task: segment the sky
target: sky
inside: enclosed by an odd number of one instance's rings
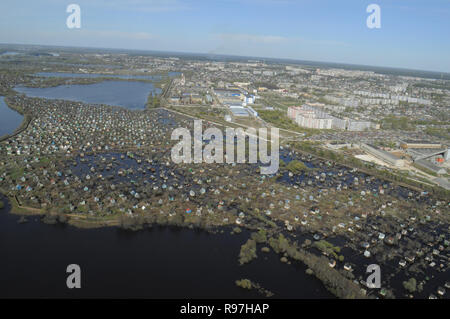
[[[450,72],[450,0],[372,0],[368,1],[350,0],[184,0],[1,0],[0,5],[0,43],[31,44],[92,47],[221,54],[260,57],[266,57],[393,67],[446,72]],[[69,29],[65,23],[69,15],[66,11],[67,6],[72,3],[81,6],[81,28]],[[373,3],[380,6],[381,28],[368,28],[366,22],[369,15],[366,11],[368,5]]]

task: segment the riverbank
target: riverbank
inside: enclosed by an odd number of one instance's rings
[[[7,99],[6,95],[4,102],[5,103],[7,107],[23,116],[23,119],[20,125],[15,129],[13,133],[9,134],[5,134],[1,136],[0,137],[0,142],[2,142],[11,138],[19,134],[27,129],[29,125],[32,120],[33,119],[31,115],[25,113],[21,107],[10,103]]]
[[[32,88],[48,88],[66,85],[89,85],[98,83],[106,81],[116,81],[133,82],[137,82],[152,83],[155,88],[162,88],[163,84],[167,82],[165,79],[155,80],[136,78],[130,78],[108,77],[106,74],[104,77],[88,78],[83,78],[79,77],[75,78],[68,78],[64,77],[58,78],[59,77],[42,78],[39,82],[26,83],[23,87]]]
[[[66,223],[69,225],[82,229],[90,229],[106,227],[116,227],[120,226],[119,218],[108,220],[96,218],[90,218],[86,216],[82,216],[75,214],[62,214],[55,211],[45,211],[47,210],[32,207],[22,206],[19,202],[16,196],[10,196],[4,195],[7,199],[10,204],[10,213],[19,216],[34,216],[42,218],[47,218],[47,222],[52,223],[52,219],[55,223],[58,222]],[[7,193],[5,191],[0,189],[0,192],[4,194]]]

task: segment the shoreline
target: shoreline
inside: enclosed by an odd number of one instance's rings
[[[78,219],[73,221],[72,214],[63,214],[67,217],[71,217],[65,221],[62,221],[57,219],[53,222],[49,223],[42,219],[49,215],[61,216],[57,214],[47,214],[41,209],[23,206],[21,206],[15,196],[8,196],[0,189],[0,200],[7,200],[3,209],[0,210],[0,213],[9,213],[16,216],[22,216],[26,217],[39,216],[40,218],[36,223],[51,224],[65,224],[73,227],[77,229],[99,229],[107,227],[117,227],[129,231],[136,232],[148,229],[153,227],[168,228],[176,227],[181,230],[201,231],[211,235],[225,234],[232,235],[239,234],[243,231],[248,232],[249,238],[257,230],[246,227],[242,227],[240,232],[234,232],[233,225],[226,225],[213,227],[212,229],[200,227],[194,227],[190,224],[177,225],[167,224],[160,224],[156,222],[152,224],[145,224],[143,227],[135,229],[122,227],[117,219],[113,220],[112,223],[108,223],[97,221]],[[320,274],[320,270],[318,267],[317,270],[313,271],[313,275],[320,285],[330,293],[330,298],[351,298],[364,299],[369,297],[364,294],[344,296],[340,296],[335,289],[335,287],[327,284],[328,280]],[[307,256],[312,256],[314,255],[306,251],[301,254],[301,258],[292,255],[289,262],[286,267],[292,266],[291,263],[297,263],[309,269],[316,267],[316,264],[311,264]],[[282,252],[275,250],[272,246],[271,251],[279,257],[283,256]],[[269,241],[265,243],[259,243],[259,245],[266,245],[270,247]],[[338,276],[345,282],[348,280],[344,277]],[[347,285],[352,285],[353,283],[348,281]],[[235,257],[239,260],[239,254]],[[260,261],[264,261],[261,255]]]
[[[22,108],[18,107],[19,106],[10,105],[7,100],[8,96],[4,96],[4,101],[7,107],[23,116],[23,119],[20,125],[15,129],[13,133],[0,136],[0,143],[14,137],[23,132],[27,129],[33,118],[32,116],[24,112]]]
[[[9,213],[18,216],[33,216],[40,217],[41,219],[47,216],[53,216],[56,218],[63,215],[66,219],[65,223],[80,229],[87,229],[107,227],[116,227],[120,226],[119,219],[117,218],[109,221],[101,220],[90,220],[85,216],[77,216],[74,214],[59,214],[50,212],[46,212],[42,209],[24,206],[21,206],[18,200],[15,196],[6,195],[4,191],[0,191],[0,192],[7,200],[10,205],[10,209]]]

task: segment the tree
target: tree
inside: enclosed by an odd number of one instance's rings
[[[240,279],[242,280],[237,280],[235,281],[236,285],[245,289],[252,289],[252,282],[248,279]]]
[[[242,265],[249,262],[254,259],[257,258],[256,249],[256,243],[253,239],[249,239],[245,244],[241,246],[241,248],[239,256],[239,261],[241,265]]]
[[[267,235],[265,230],[261,229],[258,232],[252,233],[251,238],[257,242],[258,243],[265,243],[267,240]]]
[[[307,169],[306,165],[302,162],[297,160],[292,160],[286,167],[288,171],[292,172],[294,174],[298,174]]]
[[[151,94],[152,95],[149,95],[147,102],[147,107],[150,108],[159,108],[161,106],[161,102],[159,97],[155,95]]]
[[[404,281],[403,284],[404,288],[409,292],[412,293],[416,291],[417,287],[417,283],[415,278],[411,278],[407,281]]]

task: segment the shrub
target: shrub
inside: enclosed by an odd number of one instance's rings
[[[252,289],[252,282],[248,279],[243,279],[239,280],[236,280],[235,283],[236,285],[245,289]]]
[[[239,261],[241,265],[242,265],[249,262],[254,259],[257,258],[256,249],[256,242],[253,240],[249,239],[245,244],[241,246],[241,248],[239,256]]]
[[[267,240],[267,235],[265,230],[262,229],[257,232],[251,234],[251,238],[257,242],[258,243],[265,243]]]
[[[295,160],[294,160],[290,162],[289,163],[286,167],[288,171],[292,172],[294,174],[299,174],[308,168],[306,166],[303,162]]]
[[[415,292],[417,287],[417,283],[415,278],[411,278],[407,281],[404,281],[403,284],[404,288],[409,292],[411,293]]]

